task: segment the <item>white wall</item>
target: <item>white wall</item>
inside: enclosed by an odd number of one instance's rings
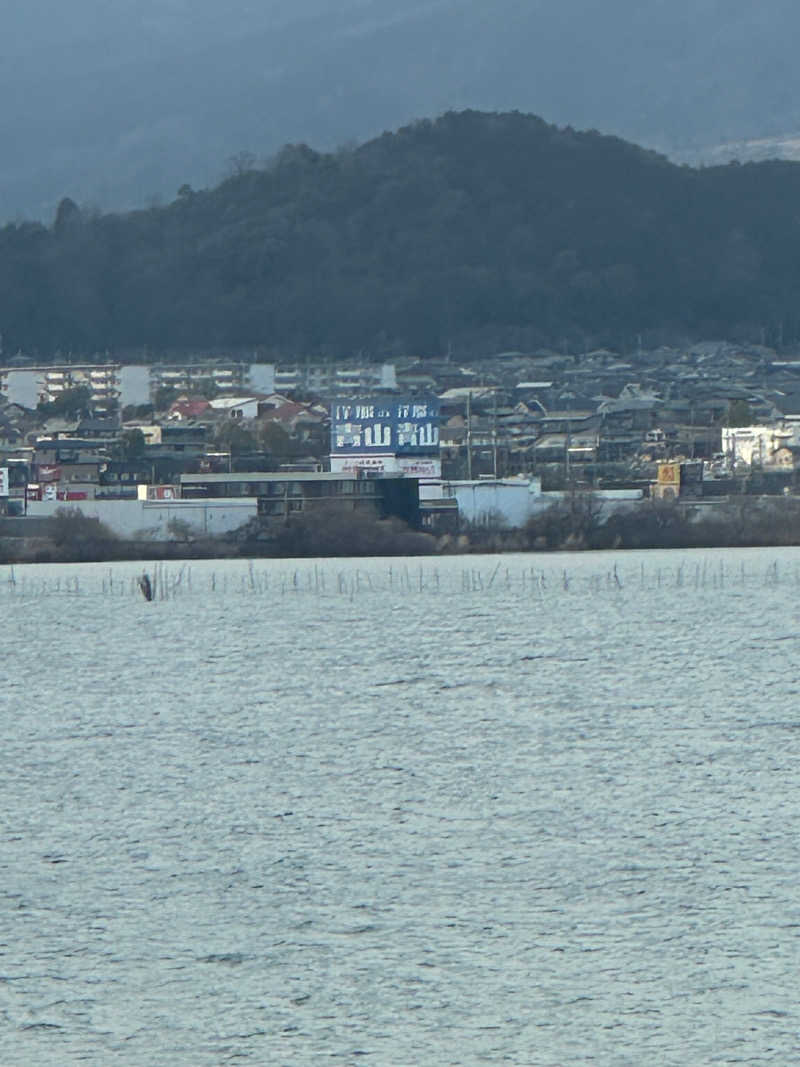
[[[568,493],[562,492],[541,492],[541,479],[510,478],[506,479],[451,482],[442,482],[440,496],[453,497],[457,500],[460,518],[470,522],[484,523],[495,516],[511,527],[523,526],[531,517],[564,500]],[[592,494],[593,499],[601,503],[605,514],[621,508],[636,507],[643,498],[643,492],[637,489],[596,491]],[[420,499],[434,499],[436,486],[420,486]]]
[[[9,402],[21,405],[29,409],[36,409],[39,398],[39,382],[40,376],[37,371],[21,369],[8,369],[7,374],[7,385],[5,394]]]
[[[397,389],[396,370],[395,364],[389,363],[384,363],[381,367],[380,383],[382,388],[391,389]]]
[[[123,365],[119,370],[120,406],[124,407],[130,405],[143,405],[151,403],[150,367],[143,365]]]
[[[210,401],[211,410],[222,413],[232,418],[238,418],[251,419],[256,417],[258,413],[258,400],[254,398],[243,398],[222,396]]]
[[[457,498],[460,519],[480,524],[496,516],[512,527],[522,526],[536,510],[535,502],[541,495],[541,482],[539,478],[530,480],[521,479],[485,480],[443,483],[443,496]]]
[[[152,538],[156,540],[168,540],[172,538],[167,524],[174,519],[187,523],[196,536],[215,536],[235,530],[257,515],[257,500],[253,498],[158,501],[126,500],[88,500],[71,503],[59,501],[28,501],[26,514],[37,517],[52,517],[59,508],[77,507],[86,517],[97,518],[111,528],[118,536],[128,538]]]
[[[250,365],[249,372],[249,387],[257,392],[269,395],[275,392],[275,364],[255,363]]]

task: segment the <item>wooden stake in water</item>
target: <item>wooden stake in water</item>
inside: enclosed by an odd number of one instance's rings
[[[149,602],[153,600],[153,591],[152,584],[147,572],[143,572],[138,581],[139,588],[145,599]]]

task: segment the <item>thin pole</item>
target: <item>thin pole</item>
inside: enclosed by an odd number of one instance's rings
[[[467,395],[466,418],[467,444],[467,476],[468,480],[472,481],[472,441],[471,418],[471,393],[469,390]]]
[[[495,481],[498,475],[498,466],[497,462],[498,458],[497,433],[497,391],[495,387],[493,398],[494,401],[493,406],[493,471]]]

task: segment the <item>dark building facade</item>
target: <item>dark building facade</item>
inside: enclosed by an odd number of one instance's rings
[[[190,498],[257,497],[259,515],[266,520],[281,520],[300,512],[308,512],[336,506],[344,510],[368,512],[381,518],[398,517],[415,529],[421,526],[418,479],[391,475],[354,477],[350,474],[321,472],[307,473],[248,472],[244,473],[187,474],[181,476],[181,497]]]

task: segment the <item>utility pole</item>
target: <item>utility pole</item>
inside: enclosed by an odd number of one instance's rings
[[[495,387],[493,395],[493,427],[492,431],[493,451],[493,475],[495,480],[497,480],[498,474],[498,456],[497,433],[497,391]]]
[[[473,402],[473,394],[467,391],[467,481],[473,480]]]

